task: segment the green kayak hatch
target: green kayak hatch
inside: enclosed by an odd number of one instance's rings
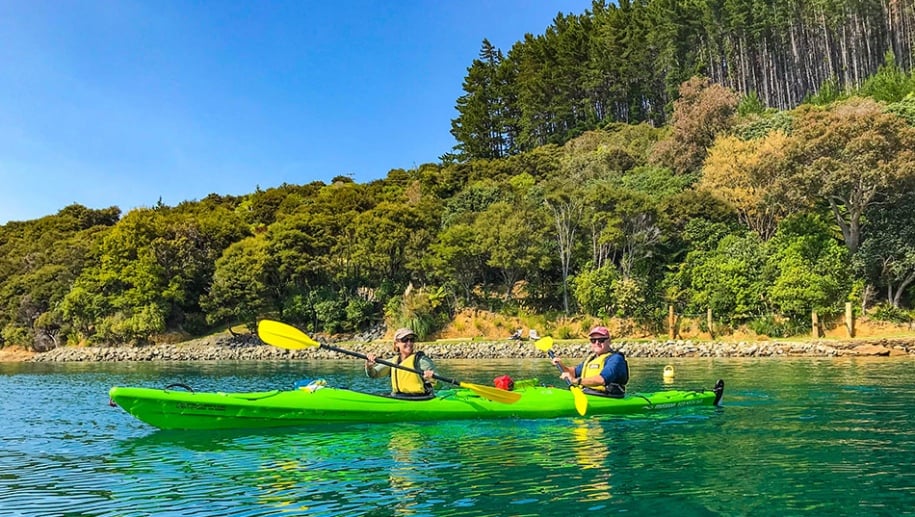
[[[451,389],[439,391],[434,398],[423,400],[407,400],[331,387],[246,393],[200,392],[170,389],[178,384],[165,389],[133,387],[112,387],[109,393],[112,402],[143,422],[162,429],[248,429],[342,423],[371,423],[514,418],[524,419],[578,417],[571,392],[563,387],[525,386],[515,390],[521,394],[520,400],[511,404],[490,401],[467,389]],[[713,389],[687,391],[673,390],[628,395],[624,398],[612,398],[595,395],[588,395],[587,416],[632,414],[693,405],[718,405],[725,385],[720,379]]]

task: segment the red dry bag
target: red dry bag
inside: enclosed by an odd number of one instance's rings
[[[511,377],[507,375],[503,375],[494,379],[494,384],[497,388],[509,391],[513,389],[514,385],[514,381]]]

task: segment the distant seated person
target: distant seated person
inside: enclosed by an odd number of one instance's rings
[[[589,339],[591,347],[591,354],[581,363],[573,367],[565,367],[558,356],[552,359],[552,363],[562,369],[561,378],[566,380],[573,385],[582,386],[585,393],[621,398],[625,395],[625,388],[629,378],[629,371],[628,364],[623,354],[618,351],[614,352],[610,347],[610,334],[608,328],[601,326],[595,326],[589,333]]]
[[[529,334],[530,341],[531,340],[537,340],[541,338],[535,329],[530,329]]]
[[[400,398],[414,398],[425,399],[433,397],[433,387],[434,365],[433,361],[420,351],[414,353],[414,346],[417,335],[410,329],[402,328],[395,331],[393,348],[399,354],[388,361],[409,369],[423,371],[422,375],[414,372],[399,368],[392,368],[386,365],[377,363],[375,354],[366,354],[365,370],[368,377],[377,378],[390,375],[392,386],[392,396]]]
[[[518,328],[520,329],[515,330],[510,337],[511,340],[520,340],[522,339],[523,329]]]

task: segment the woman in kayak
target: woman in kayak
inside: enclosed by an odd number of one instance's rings
[[[433,394],[433,385],[434,365],[433,361],[421,352],[414,352],[414,347],[416,335],[411,329],[401,328],[394,333],[394,349],[399,355],[395,358],[390,360],[390,362],[415,370],[421,370],[423,375],[402,369],[389,367],[375,362],[376,356],[372,354],[366,354],[365,372],[371,378],[377,378],[389,375],[391,379],[393,396],[408,398],[430,398]]]
[[[613,352],[610,347],[610,334],[607,328],[602,326],[595,326],[589,333],[589,339],[591,347],[591,354],[581,363],[573,367],[567,367],[562,364],[558,356],[552,359],[552,363],[562,369],[561,377],[574,385],[582,386],[586,393],[620,398],[625,395],[625,387],[629,379],[629,370],[627,362],[623,354],[619,351]]]

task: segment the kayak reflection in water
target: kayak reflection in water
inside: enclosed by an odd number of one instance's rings
[[[589,339],[591,346],[591,354],[581,363],[573,367],[565,367],[558,356],[552,359],[552,363],[563,369],[561,377],[573,385],[583,386],[585,393],[621,398],[625,395],[625,387],[629,379],[629,370],[627,361],[621,351],[613,352],[610,346],[610,334],[608,328],[601,326],[595,326],[589,333]]]
[[[394,333],[394,350],[399,354],[389,362],[411,369],[423,371],[423,375],[403,369],[390,367],[376,362],[376,354],[366,354],[365,372],[371,378],[378,378],[390,375],[392,386],[392,395],[399,398],[415,398],[424,399],[433,397],[434,362],[422,352],[414,352],[416,333],[407,328],[401,328]]]

